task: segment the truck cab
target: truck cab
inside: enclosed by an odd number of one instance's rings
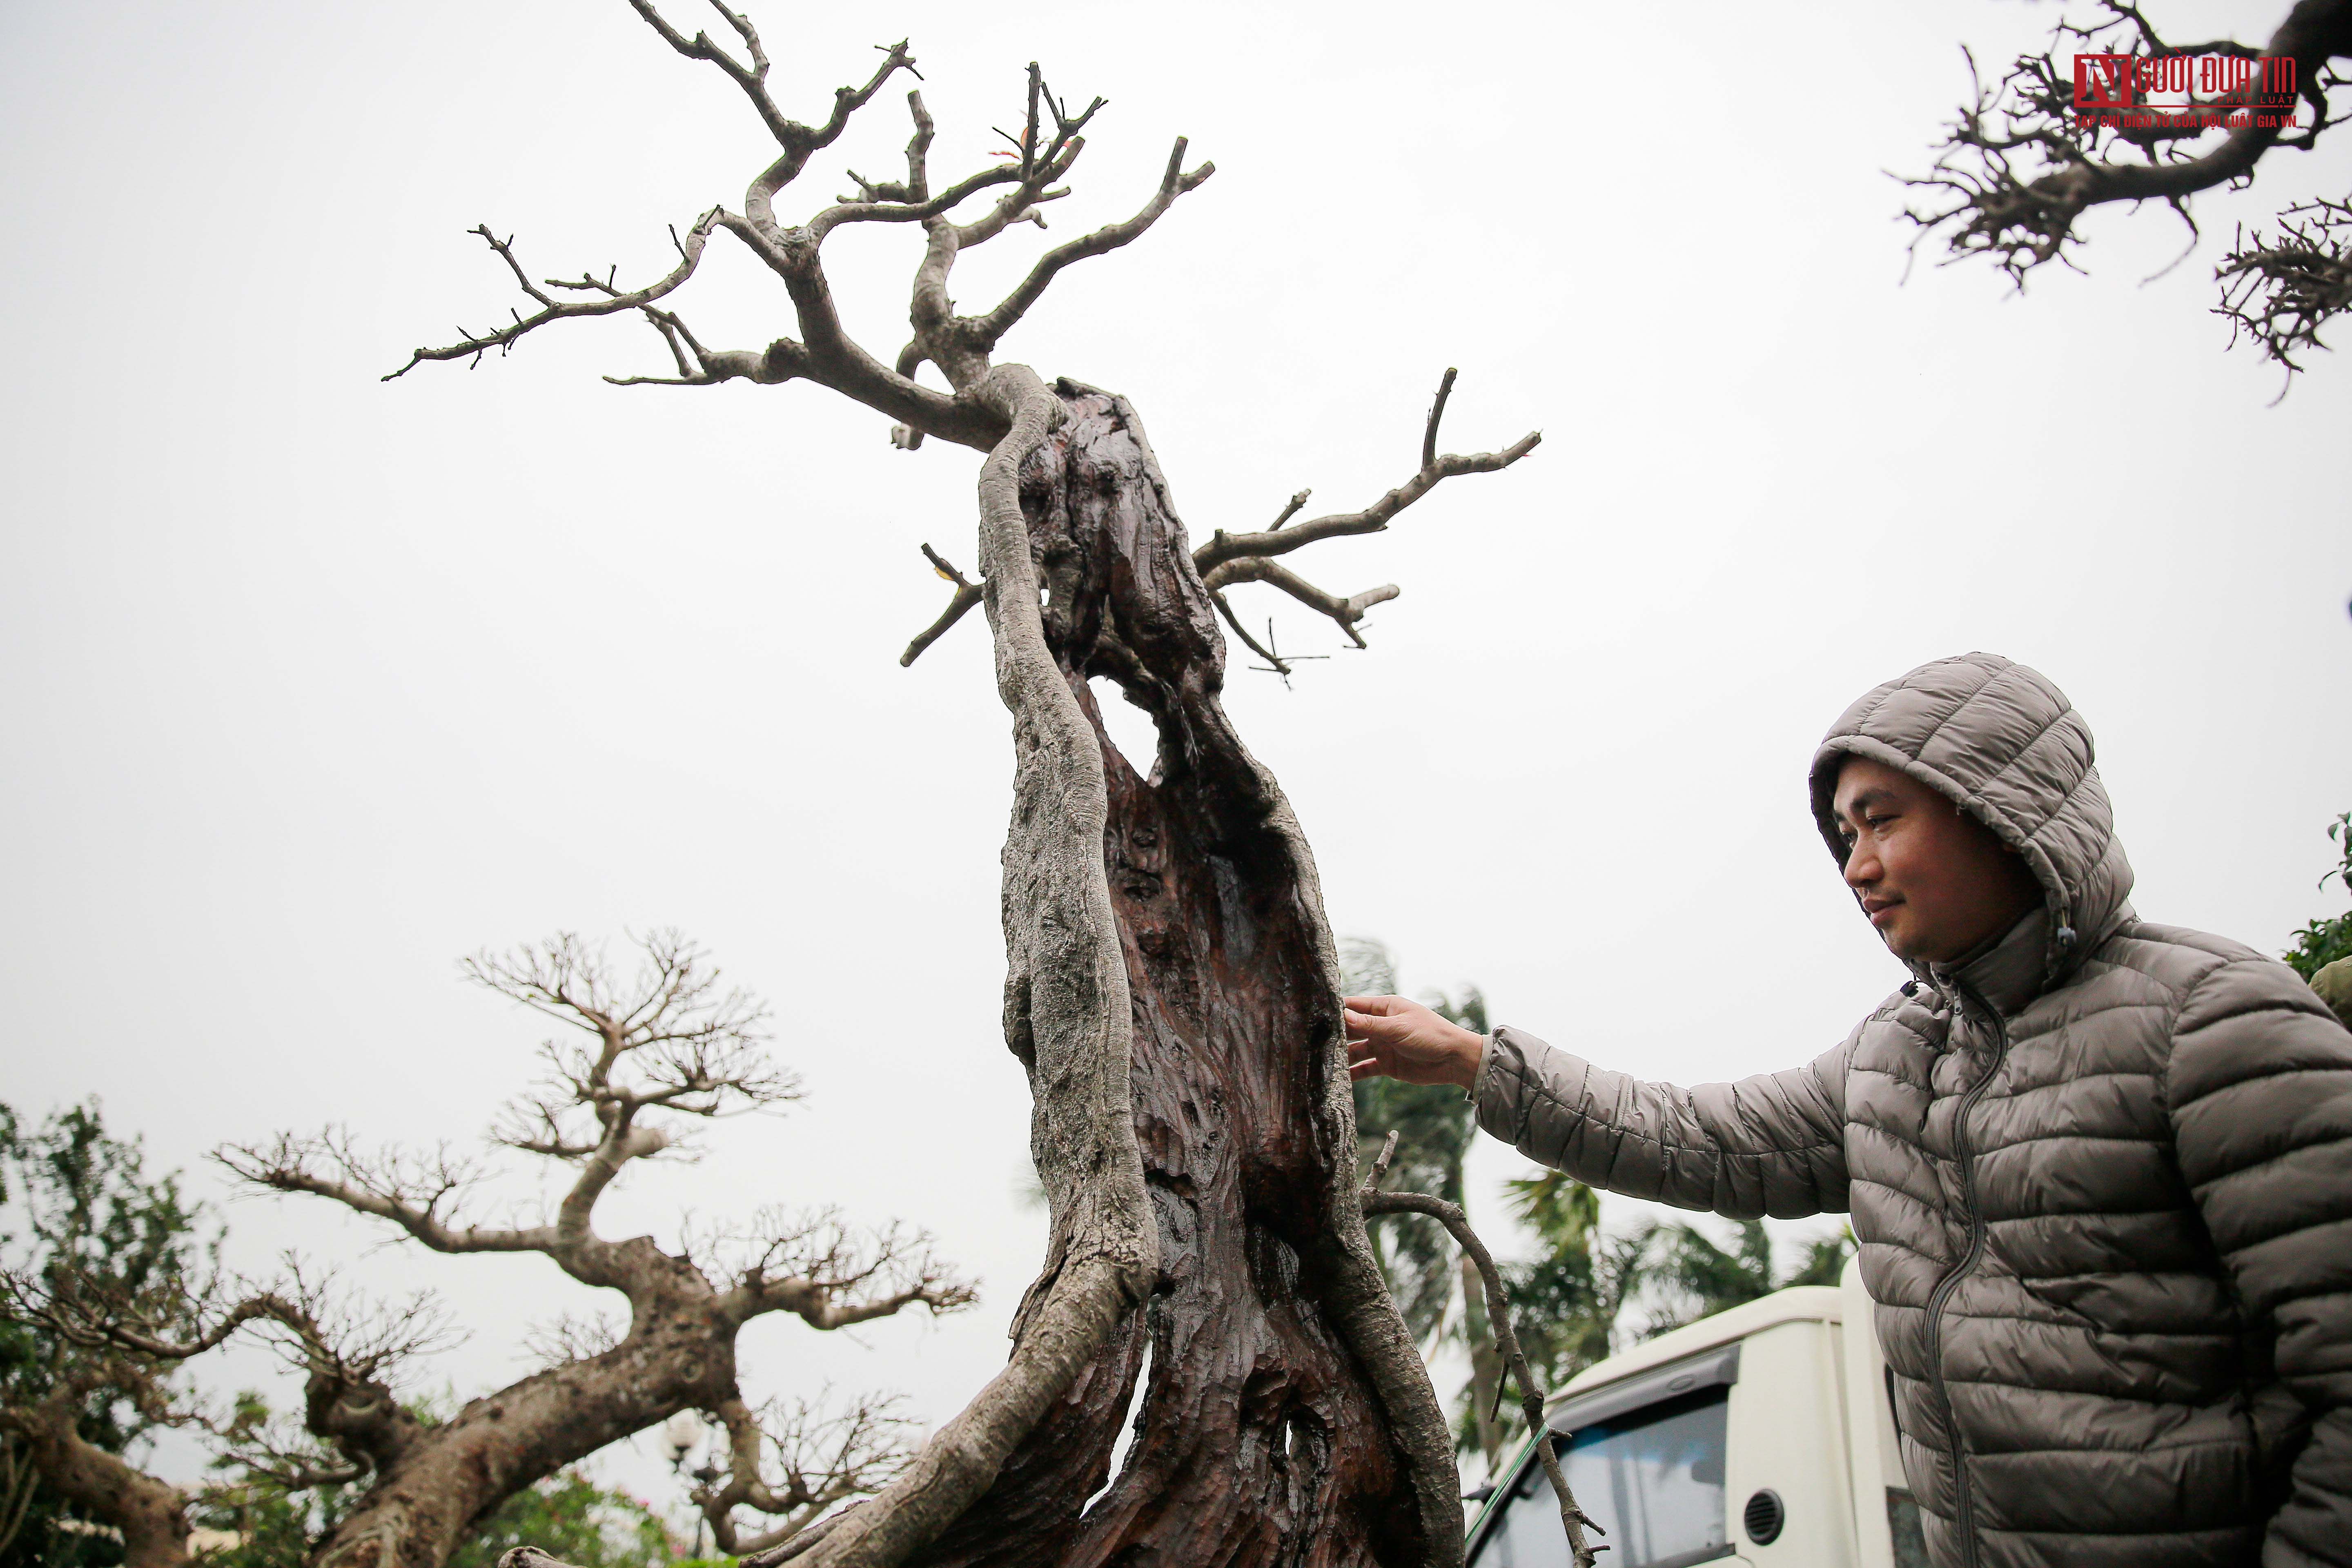
[[[1577,1504],[1605,1530],[1606,1568],[1685,1568],[1715,1562],[1757,1568],[1927,1568],[1919,1516],[1900,1467],[1889,1382],[1857,1266],[1849,1262],[1840,1286],[1790,1288],[1675,1330],[1581,1372],[1549,1402],[1546,1414]],[[1472,1525],[1465,1550],[1468,1568],[1567,1568],[1569,1556],[1559,1509],[1529,1440],[1507,1465]]]

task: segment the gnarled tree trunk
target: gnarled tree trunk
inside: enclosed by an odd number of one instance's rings
[[[186,1514],[187,1499],[175,1489],[84,1439],[77,1429],[84,1387],[68,1387],[38,1405],[11,1411],[6,1425],[27,1445],[33,1463],[53,1489],[86,1512],[110,1522],[121,1532],[124,1568],[186,1568],[190,1526]]]
[[[1497,453],[1441,454],[1436,439],[1454,372],[1442,379],[1412,475],[1364,509],[1299,521],[1302,489],[1265,531],[1216,533],[1193,552],[1132,409],[1119,397],[992,360],[997,349],[1067,267],[1130,245],[1214,172],[1176,139],[1156,190],[1133,216],[1052,246],[992,309],[959,315],[948,284],[958,256],[1033,221],[1061,197],[1101,98],[1073,113],[1032,63],[1016,152],[959,182],[933,188],[931,114],[913,91],[904,180],[850,176],[858,192],[787,225],[775,199],[912,56],[902,41],[864,86],[841,88],[821,124],[793,120],[770,92],[770,58],[749,17],[719,6],[740,50],[670,24],[653,0],[629,2],[674,51],[719,69],[754,107],[778,148],[734,210],[714,206],[677,241],[677,264],[639,289],[593,278],[537,285],[508,240],[478,227],[535,308],[491,331],[415,351],[391,380],[423,363],[479,358],[557,321],[635,312],[657,331],[677,374],[613,377],[618,385],[817,382],[887,416],[902,449],[935,437],[981,450],[981,583],[923,547],[956,595],[901,659],[910,663],[978,604],[987,607],[1000,693],[1013,715],[1017,778],[1003,887],[1007,1038],[1033,1083],[1033,1149],[1054,1221],[1046,1268],[1016,1315],[1009,1365],[879,1495],[747,1562],[843,1568],[924,1563],[1458,1564],[1463,1548],[1459,1482],[1442,1412],[1363,1232],[1336,961],[1309,850],[1277,786],[1244,749],[1220,705],[1224,654],[1218,615],[1278,673],[1288,667],[1243,630],[1224,591],[1265,583],[1330,619],[1360,647],[1364,613],[1398,595],[1392,584],[1340,597],[1299,576],[1277,559],[1321,540],[1378,531],[1447,478],[1507,468],[1538,445],[1534,432]],[[821,256],[830,233],[867,222],[904,225],[925,237],[908,308],[913,337],[886,363],[845,328]],[[706,346],[672,306],[720,233],[747,247],[786,287],[797,331],[753,350]],[[1089,682],[1106,677],[1156,720],[1160,746],[1147,778],[1108,742]],[[1108,1461],[1141,1380],[1136,1438],[1115,1480]],[[950,384],[945,394],[917,379],[928,364]]]
[[[1223,644],[1162,474],[1127,401],[1065,381],[1054,389],[1063,419],[1019,468],[1019,507],[1044,604],[1038,618],[1059,691],[1003,682],[1021,731],[1042,708],[1066,703],[1087,721],[1102,780],[1066,779],[1060,796],[1023,787],[1006,857],[1007,922],[1017,985],[1036,924],[1025,892],[1038,874],[1033,813],[1090,817],[1089,789],[1101,792],[1099,868],[1129,994],[1128,1094],[1158,1242],[1158,1282],[1006,1459],[993,1484],[917,1561],[940,1564],[1234,1563],[1397,1564],[1459,1561],[1463,1521],[1446,1427],[1425,1371],[1380,1279],[1357,1205],[1352,1107],[1341,1046],[1337,964],[1308,847],[1274,778],[1249,755],[1221,706]],[[1154,718],[1160,742],[1148,778],[1106,738],[1090,679],[1104,676]],[[1083,1189],[1095,1173],[1066,1167],[1073,1146],[1048,1134],[1059,1086],[1032,1059],[1041,1134],[1036,1150],[1048,1193]],[[1102,1492],[1149,1345],[1149,1372],[1122,1473]],[[1073,1230],[1058,1203],[1052,1277]],[[1011,616],[991,605],[1002,660]],[[1015,1009],[1013,1045],[1024,1051],[1027,1026]],[[1013,575],[989,563],[992,588]]]
[[[721,1321],[716,1311],[683,1304],[637,1325],[621,1344],[600,1354],[537,1372],[494,1394],[472,1401],[445,1424],[425,1427],[396,1405],[381,1384],[356,1389],[312,1375],[309,1389],[311,1430],[341,1436],[373,1459],[375,1478],[360,1500],[312,1545],[309,1568],[439,1568],[506,1500],[613,1443],[656,1426],[677,1410],[709,1407],[735,1395],[735,1324]]]

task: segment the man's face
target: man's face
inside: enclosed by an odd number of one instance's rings
[[[1853,756],[1841,768],[1832,804],[1836,820],[1849,851],[1843,876],[1891,952],[1908,962],[1949,962],[2006,929],[2043,900],[2025,862],[2000,844],[1991,831],[1936,790],[1874,760]]]

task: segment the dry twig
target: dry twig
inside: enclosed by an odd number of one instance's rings
[[[903,1468],[910,1451],[906,1437],[913,1424],[897,1413],[898,1397],[859,1398],[839,1411],[805,1401],[774,1402],[756,1413],[740,1397],[722,1402],[712,1413],[726,1432],[729,1468],[716,1484],[695,1491],[694,1503],[711,1526],[715,1547],[732,1557],[766,1552],[802,1537],[839,1502],[875,1492]],[[740,1529],[733,1515],[740,1507],[770,1516],[775,1522],[762,1530]],[[773,1451],[780,1478],[770,1482],[762,1472],[763,1453]]]
[[[1394,1147],[1397,1135],[1392,1131],[1362,1195],[1362,1211],[1367,1217],[1393,1213],[1419,1214],[1440,1220],[1475,1266],[1487,1293],[1497,1347],[1520,1390],[1522,1410],[1536,1442],[1538,1458],[1555,1494],[1575,1568],[1594,1568],[1600,1548],[1588,1543],[1586,1530],[1606,1533],[1578,1506],[1559,1461],[1554,1437],[1545,1415],[1545,1401],[1512,1324],[1508,1298],[1496,1264],[1459,1205],[1423,1194],[1381,1193],[1376,1187]]]
[[[982,600],[983,591],[980,584],[972,583],[926,542],[920,548],[940,577],[955,584],[955,592],[947,606],[937,620],[911,641],[900,658],[902,668],[909,665]]]
[[[2215,271],[2223,287],[2222,303],[2214,311],[2231,321],[2233,343],[2241,332],[2254,340],[2292,375],[2302,368],[2292,355],[2308,348],[2326,348],[2317,334],[2324,324],[2352,307],[2352,202],[2320,199],[2291,206],[2281,215],[2277,237],[2266,242],[2258,231],[2250,240],[2242,234]]]
[[[1331,514],[1286,527],[1311,493],[1304,489],[1295,494],[1271,526],[1262,531],[1235,534],[1220,530],[1193,552],[1194,564],[1221,612],[1244,641],[1278,673],[1288,674],[1287,665],[1246,634],[1223,596],[1223,590],[1239,583],[1260,582],[1273,585],[1334,621],[1359,649],[1366,647],[1360,626],[1367,609],[1400,595],[1397,584],[1384,584],[1345,597],[1320,589],[1272,559],[1325,539],[1384,531],[1395,515],[1421,499],[1445,479],[1507,468],[1540,444],[1540,432],[1531,432],[1502,451],[1465,455],[1439,454],[1437,445],[1440,425],[1458,372],[1450,366],[1444,374],[1424,426],[1420,468],[1412,477],[1360,511]]]
[[[1912,253],[1931,236],[1942,236],[1948,262],[1979,255],[1990,258],[2021,290],[2031,271],[2053,260],[2073,268],[2082,216],[2102,205],[2161,202],[2183,221],[2191,250],[2199,239],[2191,199],[2206,191],[2251,184],[2261,161],[2274,148],[2308,150],[2343,117],[2332,115],[2328,92],[2347,83],[2335,63],[2352,55],[2352,0],[2300,0],[2263,47],[2223,38],[2173,44],[2130,0],[2100,0],[2100,15],[2084,24],[2061,19],[2047,50],[2020,55],[1998,81],[1987,86],[1966,50],[1972,93],[1949,127],[1931,169],[1904,183],[1925,198],[1904,214],[1916,226]],[[2278,246],[2242,245],[2221,264],[2222,314],[2294,374],[2293,350],[2316,344],[2315,326],[2343,308],[2340,247],[2286,220],[2302,214],[2324,232],[2332,222],[2321,203],[2288,209]],[[2247,61],[2254,67],[2248,83],[2154,112],[2088,113],[2077,108],[2072,55],[2118,54],[2136,63],[2213,58]],[[2300,111],[2305,122],[2290,128],[2284,121]]]

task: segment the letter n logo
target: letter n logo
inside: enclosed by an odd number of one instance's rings
[[[2115,54],[2076,54],[2074,59],[2074,108],[2078,110],[2103,111],[2132,107],[2136,97],[2132,84],[2133,56]]]

